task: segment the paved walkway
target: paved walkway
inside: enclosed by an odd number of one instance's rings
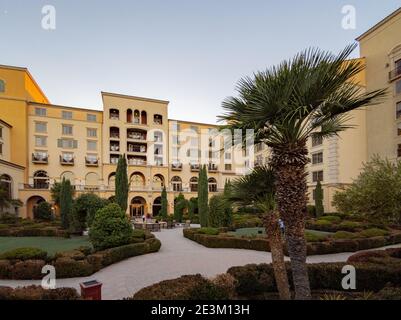
[[[79,282],[96,279],[103,283],[103,299],[120,299],[131,296],[140,289],[163,280],[176,278],[182,275],[199,273],[208,277],[223,273],[230,267],[244,265],[251,263],[271,263],[271,253],[237,249],[209,249],[183,237],[181,228],[170,230],[165,230],[155,235],[162,241],[162,246],[159,252],[131,258],[120,262],[106,268],[87,278],[57,279],[57,287],[74,287],[79,290]],[[308,263],[325,262],[344,262],[353,253],[341,253],[308,257]],[[40,281],[30,281],[0,280],[0,286],[9,286],[13,287],[40,284]]]

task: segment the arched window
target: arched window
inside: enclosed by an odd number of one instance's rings
[[[174,176],[171,181],[172,185],[173,191],[177,192],[181,192],[182,190],[182,179],[180,177],[176,176]]]
[[[71,183],[73,185],[75,181],[74,178],[74,174],[72,172],[68,171],[63,173],[62,173],[60,177],[62,181],[64,177],[65,180],[69,180]]]
[[[85,178],[85,186],[88,187],[97,187],[99,183],[98,173],[88,173]]]
[[[197,192],[198,190],[198,178],[196,177],[192,177],[190,180],[190,191],[193,192]]]
[[[215,178],[210,178],[208,181],[208,186],[209,192],[217,192],[217,182]]]
[[[134,112],[134,116],[133,123],[136,124],[140,124],[140,112],[139,110],[135,110]]]
[[[161,131],[157,131],[155,132],[154,133],[154,141],[157,142],[163,142],[163,133]]]
[[[164,187],[164,177],[160,174],[158,174],[153,177],[153,187],[156,189],[160,189]]]
[[[115,181],[116,173],[111,173],[108,178],[108,185],[109,189],[115,189]]]
[[[0,176],[0,187],[5,191],[8,198],[8,199],[12,199],[12,179],[9,175],[5,174],[4,174]]]
[[[154,124],[161,125],[163,124],[163,116],[158,114],[155,114],[154,117]]]
[[[128,109],[127,112],[127,123],[132,123],[133,119],[132,119],[133,117],[133,113],[131,109]]]
[[[117,109],[110,109],[109,119],[110,118],[112,120],[119,120],[119,110]]]
[[[5,82],[2,80],[0,80],[0,92],[5,92]]]
[[[33,182],[34,180],[34,188],[37,189],[48,189],[49,187],[49,178],[47,172],[42,170],[34,173]]]
[[[130,178],[131,186],[135,188],[143,188],[145,185],[145,178],[143,174],[139,172],[134,172],[131,176]]]
[[[147,115],[146,111],[142,111],[141,114],[141,123],[145,125],[147,124]]]

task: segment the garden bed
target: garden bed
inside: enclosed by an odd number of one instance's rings
[[[387,235],[379,236],[354,238],[350,239],[336,239],[329,236],[325,237],[312,234],[306,235],[311,241],[307,243],[307,251],[308,255],[316,255],[358,251],[383,247],[389,245],[401,243],[401,232],[395,230]],[[262,251],[270,251],[269,243],[266,237],[241,237],[226,233],[220,233],[218,229],[208,228],[199,229],[183,229],[184,238],[185,237],[209,248],[227,248],[244,249]],[[285,253],[287,254],[287,250],[284,246]],[[377,234],[373,232],[371,234]]]
[[[38,221],[28,220],[16,219],[13,221],[4,221],[0,222],[0,237],[69,237],[69,232],[65,230],[61,229],[60,222],[56,220],[51,222]]]
[[[149,253],[157,252],[161,246],[161,242],[150,233],[145,231],[141,232],[136,231],[130,244],[94,252],[91,247],[84,247],[74,250],[57,253],[53,256],[48,256],[47,252],[39,249],[31,248],[21,248],[4,253],[0,257],[0,279],[31,280],[42,279],[43,275],[41,272],[44,265],[49,264],[55,266],[57,278],[68,278],[89,276],[105,267],[128,258]]]

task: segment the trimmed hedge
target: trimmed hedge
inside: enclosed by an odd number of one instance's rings
[[[353,252],[382,247],[395,244],[401,243],[401,231],[390,235],[377,237],[367,238],[343,239],[330,239],[327,241],[307,242],[307,251],[308,255],[317,255],[347,252]],[[258,237],[252,238],[246,238],[231,236],[224,234],[215,235],[199,234],[197,229],[183,229],[183,236],[209,248],[229,248],[244,249],[262,251],[270,251],[270,247],[267,238]],[[288,253],[287,248],[284,248],[287,255]]]
[[[40,286],[30,286],[26,287],[19,287],[15,289],[8,287],[0,287],[0,300],[56,300],[79,300],[80,296],[77,291],[73,288],[57,288],[52,290],[48,290],[44,289]]]
[[[47,252],[38,248],[17,248],[6,252],[2,254],[0,254],[0,259],[9,260],[24,260],[22,261],[35,259],[40,260],[46,260],[47,256]]]
[[[7,228],[0,228],[0,237],[69,237],[68,231],[60,229],[57,227],[52,226],[44,227],[38,227],[27,225],[28,226],[23,226]]]
[[[146,236],[148,239],[140,243],[133,243],[126,245],[92,253],[90,248],[83,247],[79,249],[55,254],[53,261],[49,262],[48,264],[54,265],[56,269],[56,274],[57,278],[69,278],[89,276],[105,267],[128,258],[149,253],[157,252],[161,248],[161,243],[157,238]],[[47,264],[46,260],[20,260],[12,259],[10,260],[0,260],[0,279],[29,280],[43,279],[41,271],[43,266]]]

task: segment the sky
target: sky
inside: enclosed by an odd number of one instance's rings
[[[144,0],[84,0],[0,0],[0,64],[27,67],[52,103],[62,105],[98,109],[102,108],[101,91],[105,91],[170,101],[168,118],[216,124],[216,117],[223,112],[221,102],[227,97],[235,94],[236,83],[243,77],[272,66],[309,47],[318,47],[322,49],[338,52],[360,35],[389,14],[401,6],[401,0],[332,0],[328,1],[316,0]],[[41,9],[46,5],[51,5],[56,9],[55,29],[47,30],[42,27],[43,14]],[[344,16],[341,9],[347,5],[355,6],[356,22],[354,29],[343,29],[342,24]],[[357,49],[353,56],[360,56]]]

